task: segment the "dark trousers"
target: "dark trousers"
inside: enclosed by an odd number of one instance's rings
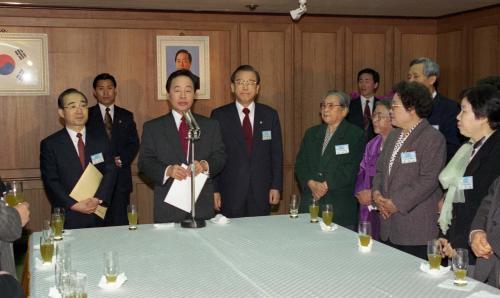
[[[231,205],[231,209],[225,208],[223,202],[223,207],[222,214],[230,218],[246,217],[259,216],[266,216],[270,214],[270,207],[268,203],[264,206],[259,206],[253,192],[250,187],[249,191],[245,197],[245,200],[240,202],[239,206],[235,206],[233,201]],[[230,198],[222,198],[222,200],[227,199],[232,199]]]
[[[415,256],[422,259],[427,260],[427,245],[400,245],[392,243],[390,240],[386,240],[388,241],[382,241],[383,243],[399,250]]]
[[[108,208],[105,219],[105,226],[111,226],[128,225],[127,208],[130,202],[130,192],[122,190],[117,187],[114,192],[113,195],[110,206]]]

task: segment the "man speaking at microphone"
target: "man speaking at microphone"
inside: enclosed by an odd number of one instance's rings
[[[209,175],[196,202],[195,209],[196,219],[208,219],[214,216],[214,191],[211,178],[223,169],[226,157],[224,147],[218,122],[194,113],[195,120],[188,124],[189,117],[182,116],[189,112],[194,102],[195,88],[195,80],[193,74],[188,70],[181,69],[174,72],[167,78],[166,89],[169,95],[170,112],[165,115],[149,121],[144,124],[138,164],[139,170],[154,182],[154,219],[155,223],[180,222],[190,217],[190,213],[164,202],[166,196],[174,180],[184,180],[190,176],[190,169],[182,167],[182,163],[187,166],[189,150],[188,129],[198,124],[201,132],[199,140],[195,140],[194,160],[195,176],[202,172]]]

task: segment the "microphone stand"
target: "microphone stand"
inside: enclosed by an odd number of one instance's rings
[[[195,219],[195,201],[196,203],[195,194],[195,176],[194,153],[194,141],[200,139],[200,135],[201,133],[200,129],[195,129],[190,127],[188,131],[189,148],[189,152],[188,161],[191,172],[191,218],[183,220],[181,223],[181,227],[186,228],[201,228],[206,226],[205,220],[199,219]]]

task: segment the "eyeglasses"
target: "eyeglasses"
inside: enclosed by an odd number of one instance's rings
[[[390,118],[390,116],[388,115],[384,115],[383,113],[377,112],[379,113],[374,113],[372,119],[374,120],[376,120],[381,121],[379,120]]]
[[[344,106],[340,104],[326,103],[320,103],[320,108],[323,109],[332,109],[336,107],[344,107]]]
[[[253,86],[257,85],[257,82],[253,80],[235,80],[235,84],[239,86]]]
[[[64,107],[64,109],[66,109],[70,111],[74,111],[78,109],[86,109],[88,108],[88,104],[86,103],[82,103],[78,104],[72,104]]]

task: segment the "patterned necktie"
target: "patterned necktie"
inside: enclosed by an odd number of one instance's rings
[[[187,157],[188,151],[188,126],[185,118],[183,116],[181,119],[181,122],[179,126],[179,139],[185,156]]]
[[[82,168],[83,169],[85,169],[85,146],[82,138],[82,134],[81,133],[77,133],[78,143],[77,141],[78,153],[79,157]]]
[[[370,107],[369,105],[370,101],[368,100],[366,100],[366,102],[364,110],[363,117],[364,129],[366,130],[368,127],[370,123],[371,116]]]
[[[252,128],[249,115],[250,111],[248,108],[243,108],[243,113],[245,114],[242,125],[245,140],[248,154],[250,156],[252,152],[253,137]]]
[[[110,108],[106,108],[105,111],[106,111],[104,121],[105,129],[108,136],[111,140],[112,134],[112,128],[113,124],[112,123],[112,119],[110,113],[109,114]]]

